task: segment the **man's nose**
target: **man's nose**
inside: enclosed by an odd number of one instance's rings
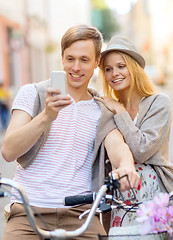
[[[76,60],[73,65],[73,71],[77,72],[78,71],[80,70],[80,64],[78,60]]]

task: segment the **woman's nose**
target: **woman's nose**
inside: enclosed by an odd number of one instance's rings
[[[113,76],[115,76],[119,75],[119,72],[117,68],[114,68],[113,71]]]

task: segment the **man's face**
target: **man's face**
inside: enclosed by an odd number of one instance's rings
[[[79,40],[70,45],[67,49],[66,48],[62,57],[62,61],[64,66],[64,71],[66,72],[67,76],[67,84],[69,87],[76,88],[80,88],[87,87],[90,80],[94,72],[94,69],[98,67],[98,62],[95,58],[95,49],[94,44],[92,40]]]

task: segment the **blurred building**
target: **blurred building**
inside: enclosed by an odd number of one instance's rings
[[[166,81],[166,79],[172,79],[173,77],[173,43],[172,45],[173,39],[173,16],[172,12],[173,8],[173,1],[171,0],[163,0],[165,1],[159,0],[152,0],[150,3],[151,18],[152,40],[152,46],[154,62],[160,74],[160,80],[158,80],[162,85],[162,82]]]
[[[155,83],[160,84],[165,84],[167,80],[173,77],[173,67],[172,69],[173,62],[173,47],[172,43],[173,39],[173,15],[172,17],[173,1],[171,0],[138,0],[135,4],[131,4],[131,9],[128,14],[120,17],[121,29],[120,33],[130,38],[134,42],[138,49],[144,56],[146,60],[147,64],[146,70],[149,75]]]
[[[52,0],[0,0],[0,82],[3,82],[5,86],[11,89],[14,95],[21,85],[31,82],[36,82],[49,78],[51,70],[61,70],[62,67],[60,59],[60,40],[65,31],[71,26],[77,24],[90,24],[90,1],[86,0],[66,0],[62,1]]]
[[[39,81],[41,77],[45,77],[46,73],[46,62],[45,47],[47,43],[47,27],[46,22],[44,18],[45,12],[44,14],[45,8],[44,1],[37,0],[37,5],[35,2],[35,9],[37,9],[37,12],[32,13],[31,8],[33,2],[24,0],[4,1],[0,0],[0,62],[2,63],[0,66],[0,81],[3,82],[6,87],[9,87],[14,90],[19,88],[20,85],[38,80]],[[38,71],[39,68],[40,74]]]
[[[57,70],[55,69],[61,70],[62,68],[61,56],[60,45],[62,35],[63,35],[68,28],[75,25],[84,24],[90,25],[91,23],[91,7],[90,0],[65,0],[61,1],[55,0],[47,0],[49,3],[49,15],[47,19],[47,21],[49,25],[49,43],[50,49],[48,49],[49,54],[49,60],[50,66],[49,73],[51,69],[52,70]],[[56,47],[55,51],[49,51],[52,47],[54,49],[55,45]]]

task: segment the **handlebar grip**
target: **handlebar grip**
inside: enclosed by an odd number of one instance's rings
[[[7,196],[6,195],[5,192],[4,192],[0,190],[0,198],[3,197]]]
[[[64,205],[67,206],[72,206],[80,204],[90,204],[94,201],[95,197],[96,194],[94,193],[90,193],[92,194],[82,195],[77,195],[65,197],[64,201]]]

